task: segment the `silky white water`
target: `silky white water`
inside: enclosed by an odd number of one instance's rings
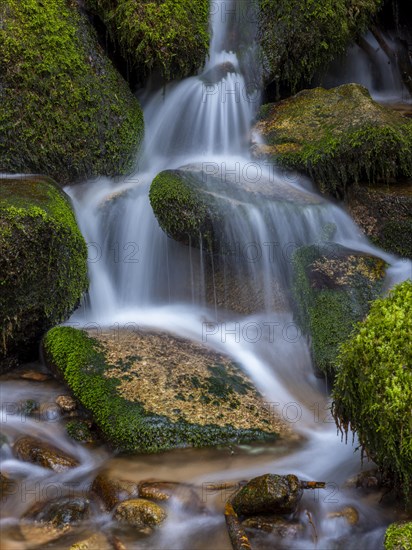
[[[90,291],[81,308],[71,317],[69,324],[82,328],[132,330],[137,327],[157,329],[196,341],[229,355],[243,367],[270,405],[305,438],[298,446],[244,446],[230,453],[226,450],[177,451],[154,457],[111,457],[104,451],[88,451],[67,439],[57,418],[23,422],[10,411],[5,430],[11,438],[22,432],[52,441],[76,456],[81,465],[65,474],[56,474],[14,459],[7,444],[0,451],[9,471],[41,487],[56,483],[59,487],[76,481],[86,487],[103,462],[134,478],[153,477],[192,482],[201,487],[212,481],[247,479],[263,473],[294,473],[303,479],[327,481],[326,492],[304,495],[301,518],[309,535],[303,540],[286,540],[286,548],[379,548],[388,519],[375,501],[359,500],[355,491],[344,487],[346,480],[361,470],[360,453],[354,453],[356,442],[342,442],[330,417],[327,386],[313,375],[308,342],[294,322],[289,296],[292,272],[291,259],[294,249],[305,244],[320,242],[326,224],[335,224],[334,242],[353,250],[379,256],[389,263],[387,288],[411,275],[411,264],[381,252],[369,243],[344,210],[317,194],[309,181],[294,174],[282,173],[274,165],[260,164],[248,154],[251,122],[259,104],[259,94],[242,74],[237,53],[227,50],[229,11],[236,10],[237,2],[213,2],[212,25],[213,37],[209,59],[199,75],[141,95],[146,127],[145,141],[134,175],[117,182],[102,178],[69,189],[81,229],[89,248]],[[222,180],[222,189],[215,186],[209,190],[231,206],[222,237],[231,253],[231,272],[240,273],[261,290],[263,307],[251,315],[241,315],[219,308],[205,291],[210,275],[205,268],[205,255],[201,250],[181,245],[166,236],[155,219],[147,196],[152,179],[162,170],[192,165]],[[128,548],[189,549],[215,547],[220,550],[229,549],[219,497],[208,495],[209,515],[189,513],[176,505],[164,526],[149,541],[128,542]],[[2,405],[33,391],[26,383],[10,380],[2,386]],[[329,512],[355,505],[360,515],[360,525],[355,530],[342,518],[328,517]],[[16,509],[6,508],[2,524],[13,522],[35,497],[29,495]],[[225,194],[223,182],[228,178],[240,186],[243,194],[236,200]],[[92,521],[104,531],[114,527],[110,516],[94,515]],[[272,308],[272,281],[277,281],[282,307]],[[48,401],[59,389],[51,383],[47,394],[35,396],[39,401]],[[317,539],[311,532],[307,512],[311,514],[317,530]],[[234,26],[250,23],[237,14]]]

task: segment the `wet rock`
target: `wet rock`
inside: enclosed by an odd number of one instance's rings
[[[255,478],[251,480],[231,497],[231,502],[236,513],[241,516],[249,516],[267,513],[276,514],[289,514],[295,511],[302,495],[302,491],[299,480],[294,474],[287,475],[267,474]]]
[[[351,488],[375,489],[379,488],[381,485],[381,475],[379,470],[375,469],[362,472],[346,481],[345,486]]]
[[[134,496],[138,497],[139,493],[138,484],[135,482],[117,478],[112,476],[109,472],[105,471],[99,473],[93,482],[92,486],[92,490],[103,502],[107,510],[111,510],[119,503]]]
[[[173,497],[184,509],[199,510],[204,508],[202,500],[196,491],[194,487],[180,483],[174,482],[168,482],[157,480],[147,480],[139,482],[138,487],[138,491],[139,497],[159,501],[167,501]]]
[[[336,511],[330,512],[327,515],[328,518],[344,518],[349,525],[353,526],[359,524],[359,514],[355,507],[348,506]]]
[[[272,515],[263,515],[259,516],[249,517],[242,522],[243,527],[246,529],[252,529],[274,534],[283,538],[295,538],[303,532],[304,526],[299,522]]]
[[[49,543],[61,538],[72,529],[69,524],[61,528],[56,527],[52,524],[22,523],[20,525],[20,530],[22,535],[26,541],[27,545],[26,547],[32,547],[41,548]],[[62,547],[59,540],[59,548]]]
[[[67,497],[54,499],[48,502],[39,502],[34,504],[24,515],[24,519],[40,523],[46,523],[57,528],[61,529],[84,520],[88,518],[90,514],[90,502],[87,498],[81,497]]]
[[[117,506],[113,517],[119,522],[140,528],[156,526],[163,522],[167,516],[165,510],[157,504],[141,498],[124,501]]]
[[[147,332],[139,330],[119,332],[115,339],[109,330],[93,337],[85,332],[68,327],[56,327],[47,333],[44,343],[46,361],[69,386],[82,406],[89,411],[94,425],[100,430],[106,441],[118,450],[133,452],[157,452],[172,448],[193,446],[198,447],[236,442],[265,441],[275,440],[279,436],[293,438],[291,427],[279,416],[274,415],[241,367],[228,357],[215,352],[208,347],[167,333]]]
[[[39,403],[37,401],[30,399],[22,401],[21,401],[18,406],[19,413],[23,416],[27,416],[27,417],[35,415],[37,413],[39,413],[40,407]]]
[[[14,493],[15,491],[16,481],[11,479],[9,475],[5,472],[0,472],[0,501],[1,501],[9,495]]]
[[[280,166],[307,173],[323,191],[342,196],[350,185],[365,181],[375,184],[379,182],[387,183],[403,177],[409,177],[412,172],[412,132],[412,121],[396,112],[373,101],[367,89],[357,84],[346,84],[330,90],[319,88],[304,90],[292,97],[278,103],[262,106],[260,114],[260,120],[254,129],[268,141],[265,145],[257,145],[254,151],[257,156],[275,159]]]
[[[15,456],[21,460],[35,464],[52,470],[56,472],[62,472],[70,468],[76,467],[78,463],[74,458],[64,453],[60,450],[45,442],[28,436],[26,436],[17,440],[14,445],[13,450]]]
[[[55,400],[56,403],[59,407],[63,413],[68,413],[74,411],[77,407],[76,401],[69,395],[59,395]]]
[[[88,423],[82,420],[77,419],[71,420],[66,424],[66,431],[69,436],[76,441],[83,443],[94,443],[95,439],[89,427]]]
[[[33,370],[27,370],[20,373],[20,378],[32,381],[35,381],[42,382],[50,379],[50,375],[49,375],[45,373]]]
[[[96,533],[91,536],[76,543],[70,546],[69,550],[111,550],[115,547],[109,541],[106,536],[100,533]]]

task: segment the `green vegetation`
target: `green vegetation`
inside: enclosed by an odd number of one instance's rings
[[[259,29],[260,41],[263,52],[267,83],[274,81],[279,86],[284,86],[293,93],[310,83],[316,72],[327,67],[336,56],[344,53],[349,43],[365,31],[371,18],[382,4],[382,0],[259,0],[260,11],[259,20]]]
[[[53,177],[61,183],[73,182],[94,175],[113,175],[126,173],[132,169],[136,151],[143,135],[143,117],[139,104],[98,44],[95,34],[85,17],[79,13],[76,3],[68,0],[4,0],[1,10],[0,45],[0,86],[2,93],[0,108],[0,125],[2,137],[0,141],[0,172],[29,173],[43,173]]]
[[[88,0],[87,4],[93,11],[97,13],[106,26],[114,43],[119,45],[121,53],[128,62],[133,67],[142,75],[158,69],[167,80],[186,76],[197,71],[204,61],[208,50],[209,38],[208,31],[209,9],[209,0],[164,0],[160,1],[140,0]]]
[[[82,406],[90,412],[94,421],[108,443],[117,450],[125,452],[138,452],[153,453],[172,448],[190,446],[196,447],[234,442],[238,443],[247,441],[273,439],[276,435],[256,429],[236,429],[230,426],[206,425],[193,424],[183,420],[174,422],[164,416],[146,412],[143,406],[137,401],[130,401],[120,395],[118,388],[121,380],[104,376],[111,364],[107,360],[102,345],[84,332],[68,327],[58,327],[50,330],[45,336],[43,345],[46,359],[50,367],[63,379]]]
[[[69,200],[53,181],[42,177],[3,179],[1,183],[0,212],[0,271],[2,275],[0,286],[1,335],[0,362],[15,355],[30,356],[35,353],[42,334],[52,326],[66,319],[78,304],[83,293],[88,288],[87,269],[87,248],[76,222]]]
[[[412,522],[406,522],[404,523],[399,523],[390,525],[386,532],[384,544],[385,544],[385,550],[412,550]]]
[[[345,193],[347,186],[361,182],[376,183],[380,181],[389,182],[397,178],[412,177],[412,121],[398,113],[375,102],[371,98],[367,89],[355,84],[348,84],[329,90],[319,88],[302,91],[292,98],[262,108],[259,121],[256,127],[269,144],[261,148],[261,153],[275,158],[277,163],[284,167],[305,172],[312,178],[322,191],[341,195]]]
[[[377,259],[352,255],[342,247],[333,243],[324,243],[320,245],[312,245],[299,248],[293,256],[294,276],[293,292],[296,304],[298,321],[304,332],[312,337],[312,352],[315,365],[324,374],[334,376],[339,345],[349,337],[355,323],[363,318],[369,310],[369,302],[377,297],[381,289],[384,275],[384,263]]]
[[[159,224],[168,235],[178,241],[195,246],[199,246],[202,239],[206,244],[206,248],[210,248],[214,240],[214,231],[213,226],[220,218],[213,198],[202,191],[200,184],[195,178],[191,177],[189,172],[174,170],[168,170],[158,174],[152,183],[149,196],[151,205]]]
[[[412,335],[412,281],[406,281],[393,289],[389,296],[374,302],[366,319],[357,325],[356,329],[348,340],[341,346],[337,362],[337,373],[334,391],[333,414],[340,429],[347,433],[349,426],[357,433],[362,447],[373,460],[379,465],[386,477],[410,499],[412,495],[412,348],[410,344]]]

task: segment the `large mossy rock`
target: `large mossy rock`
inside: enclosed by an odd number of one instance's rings
[[[0,46],[0,84],[1,92],[0,115],[1,136],[0,143],[0,172],[25,173],[43,173],[55,178],[61,183],[73,182],[94,175],[114,175],[127,173],[132,168],[136,151],[143,134],[143,116],[138,102],[99,46],[95,33],[74,2],[67,0],[4,0],[1,10]]]
[[[389,526],[385,534],[385,538],[384,542],[385,550],[412,550],[412,522],[405,522],[403,523],[395,523]]]
[[[333,413],[339,427],[347,432],[349,427],[357,433],[361,444],[371,458],[380,466],[384,473],[406,497],[412,498],[412,349],[411,345],[412,327],[412,282],[409,280],[396,286],[388,297],[374,301],[366,319],[357,326],[355,331],[341,347],[337,362],[337,373],[333,395]]]
[[[208,51],[209,39],[208,29],[210,0],[164,0],[160,2],[145,0],[87,0],[86,4],[105,24],[114,43],[118,45],[123,56],[140,74],[147,74],[154,70],[160,71],[165,79],[171,79],[184,77],[198,70],[204,62]]]
[[[275,104],[263,105],[255,130],[265,138],[267,144],[255,146],[255,155],[273,159],[284,167],[304,172],[310,176],[322,191],[340,195],[344,194],[349,185],[364,182],[376,183],[380,181],[387,182],[399,178],[412,176],[412,121],[398,113],[373,101],[366,88],[356,84],[348,84],[329,90],[319,88],[305,90],[290,98]]]
[[[78,228],[68,197],[53,181],[45,177],[2,179],[0,187],[0,328],[1,332],[0,365],[5,366],[8,360],[16,356],[27,359],[36,354],[40,338],[49,328],[66,319],[79,303],[82,295],[88,287],[87,268],[87,246]]]
[[[293,256],[294,276],[293,292],[297,308],[297,318],[304,332],[311,336],[311,345],[314,364],[324,374],[334,375],[339,345],[347,339],[356,323],[365,317],[369,309],[369,302],[378,297],[382,286],[385,273],[385,265],[382,260],[371,257],[358,255],[337,244],[327,242],[298,248]]]
[[[388,252],[393,253],[405,258],[412,258],[412,182],[405,184],[389,185],[368,188],[364,187],[354,190],[348,194],[347,205],[351,216],[373,242]]]
[[[259,35],[264,58],[264,65],[267,83],[275,82],[278,88],[282,87],[294,93],[299,85],[308,85],[316,72],[326,67],[338,55],[344,53],[349,43],[365,30],[371,18],[382,3],[381,0],[319,0],[311,2],[303,2],[299,0],[259,0],[260,11],[259,18]]]
[[[120,451],[153,453],[172,448],[191,446],[197,447],[224,443],[274,439],[278,435],[290,435],[289,428],[271,414],[260,396],[240,369],[226,357],[219,355],[200,345],[165,334],[139,332],[103,332],[95,337],[70,327],[57,327],[47,333],[43,344],[46,360],[51,369],[68,385],[76,399],[88,410],[108,443]]]

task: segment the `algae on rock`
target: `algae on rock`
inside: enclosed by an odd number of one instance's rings
[[[4,367],[13,356],[29,359],[36,355],[39,343],[43,333],[56,324],[65,320],[79,303],[88,286],[87,269],[87,247],[78,227],[68,198],[55,182],[45,177],[33,176],[25,178],[6,178],[2,180],[0,190],[0,271],[2,275],[0,286],[1,335],[0,362]]]
[[[310,176],[322,191],[337,195],[344,195],[348,186],[364,182],[374,184],[378,182],[390,182],[396,178],[412,177],[412,121],[391,109],[383,106],[372,100],[367,89],[357,84],[346,84],[330,90],[319,88],[302,91],[290,98],[275,104],[263,105],[255,129],[268,142],[264,145],[256,145],[254,153],[258,156],[273,158],[282,167],[304,172]]]
[[[378,465],[385,475],[406,498],[412,498],[412,430],[411,419],[412,397],[412,348],[410,344],[412,335],[412,282],[408,280],[396,286],[387,297],[374,301],[366,319],[357,325],[356,329],[348,340],[342,344],[336,363],[337,372],[333,396],[333,414],[340,429],[347,433],[349,426],[355,431],[364,450]]]
[[[64,184],[97,175],[115,175],[128,173],[133,167],[135,154],[143,135],[143,118],[140,106],[125,82],[105,55],[90,24],[74,3],[67,0],[5,0],[1,12],[0,45],[0,85],[2,96],[0,107],[0,172],[47,174]]]
[[[197,71],[204,61],[208,52],[209,38],[208,28],[210,0],[164,0],[160,2],[145,0],[87,0],[88,7],[97,14],[106,26],[114,43],[118,45],[123,56],[128,62],[130,67],[137,69],[142,76],[156,70],[160,71],[166,80],[185,77]]]
[[[47,332],[43,345],[47,364],[68,386],[77,400],[91,413],[93,420],[111,446],[121,451],[153,453],[172,448],[191,446],[198,447],[202,446],[274,439],[279,435],[290,436],[290,429],[279,419],[275,418],[243,372],[226,357],[216,354],[203,346],[164,334],[154,334],[137,331],[133,333],[121,333],[113,337],[113,333],[104,332],[93,338],[86,333],[69,327],[57,327]]]

